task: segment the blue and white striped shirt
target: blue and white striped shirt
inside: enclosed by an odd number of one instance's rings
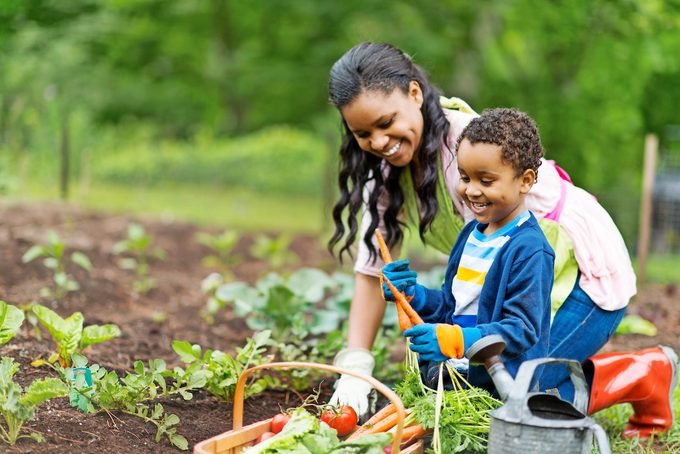
[[[465,244],[459,266],[453,280],[451,288],[456,304],[453,316],[453,322],[463,327],[476,327],[479,298],[486,276],[495,258],[501,249],[510,239],[518,227],[530,218],[529,210],[525,210],[502,228],[488,236],[484,234],[476,228],[472,230]]]

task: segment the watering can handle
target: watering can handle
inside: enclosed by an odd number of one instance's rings
[[[611,450],[606,432],[604,430],[600,425],[594,423],[589,425],[588,429],[594,433],[598,448],[598,452],[601,454],[611,454]]]
[[[510,393],[508,400],[513,400],[524,401],[529,390],[536,368],[542,365],[551,364],[563,364],[568,367],[570,377],[575,389],[575,392],[573,404],[574,408],[586,416],[589,397],[589,394],[584,373],[579,362],[574,360],[555,358],[538,358],[522,363],[517,373],[515,380],[515,385]]]

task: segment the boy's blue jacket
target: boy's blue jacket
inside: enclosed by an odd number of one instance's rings
[[[492,334],[499,334],[507,344],[501,358],[510,374],[514,377],[520,364],[527,360],[543,357],[548,355],[551,311],[550,298],[553,281],[554,253],[532,212],[529,219],[521,225],[497,255],[486,276],[479,299],[477,325],[482,337]],[[415,295],[411,303],[426,323],[453,323],[453,314],[456,303],[451,290],[453,278],[456,274],[466,240],[473,229],[480,225],[478,221],[471,221],[463,228],[450,254],[444,282],[440,290],[429,289],[417,283]],[[473,385],[491,390],[496,388],[483,366],[470,366],[468,381]]]

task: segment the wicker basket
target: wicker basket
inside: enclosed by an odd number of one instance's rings
[[[366,381],[395,405],[399,416],[395,435],[392,446],[392,454],[423,454],[423,442],[419,441],[412,445],[400,450],[401,437],[403,429],[403,423],[405,416],[404,406],[399,397],[389,388],[374,378],[330,365],[304,362],[280,362],[259,365],[245,370],[241,375],[236,386],[233,405],[233,429],[229,431],[198,443],[194,447],[194,454],[238,454],[245,448],[253,445],[258,436],[265,432],[270,431],[271,418],[243,427],[244,396],[246,380],[251,373],[263,369],[314,368],[355,376]]]

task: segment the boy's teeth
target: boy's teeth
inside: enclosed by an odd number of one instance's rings
[[[387,153],[383,153],[384,158],[385,157],[389,157],[395,154],[398,150],[401,144],[401,141],[400,141],[392,147]]]

